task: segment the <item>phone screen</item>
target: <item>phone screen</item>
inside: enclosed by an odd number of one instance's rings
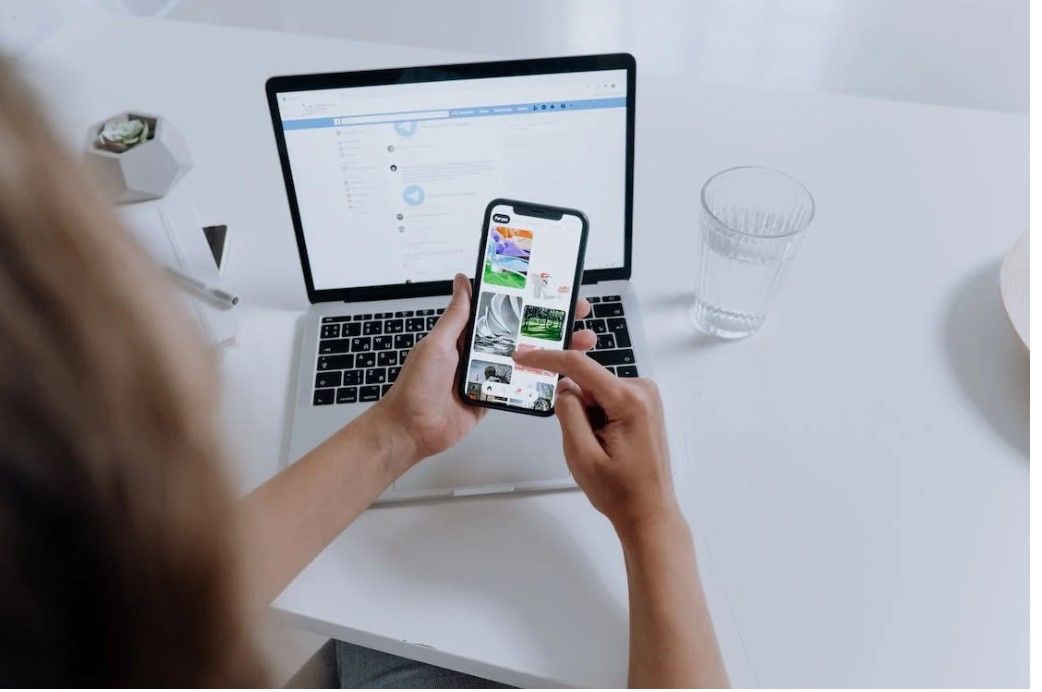
[[[463,380],[463,395],[472,401],[499,408],[515,409],[547,415],[553,410],[558,374],[550,372],[520,367],[512,359],[513,352],[531,349],[565,349],[569,343],[574,319],[574,304],[580,282],[587,227],[585,219],[579,212],[523,203],[497,201],[490,206],[485,218],[484,247],[478,263],[475,284],[475,307]]]

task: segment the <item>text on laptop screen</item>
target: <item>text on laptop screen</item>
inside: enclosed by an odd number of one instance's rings
[[[585,269],[617,268],[624,266],[626,154],[626,70],[600,71],[457,80],[281,93],[276,96],[315,290],[353,288],[450,279],[456,271],[472,274],[485,207],[492,198],[502,197],[579,209],[588,216],[590,227]]]

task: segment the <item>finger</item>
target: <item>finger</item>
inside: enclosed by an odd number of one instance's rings
[[[575,315],[575,319],[579,320],[584,319],[589,315],[592,309],[591,305],[587,299],[581,296],[576,303]]]
[[[566,377],[562,377],[558,382],[558,392],[567,390],[576,394],[583,403],[586,408],[594,407],[598,406],[591,396],[583,391],[574,381]]]
[[[579,351],[587,351],[591,349],[596,345],[597,336],[592,330],[584,329],[573,333],[570,344],[571,349]]]
[[[567,377],[563,377],[559,380],[558,387],[561,388],[562,386],[575,392],[583,402],[585,407],[592,407],[597,405],[593,398],[582,390],[574,381]]]
[[[574,389],[566,387],[563,391],[559,391],[555,405],[556,413],[562,430],[563,444],[566,461],[574,475],[576,468],[583,469],[603,457],[605,453],[594,433],[592,426],[587,416],[585,407],[580,397]]]
[[[616,409],[622,392],[619,380],[596,362],[579,351],[560,351],[544,349],[532,349],[521,353],[514,352],[514,362],[528,367],[552,371],[568,377],[575,381],[583,391],[588,393],[605,409]]]
[[[430,335],[441,334],[448,334],[452,340],[456,340],[462,332],[469,318],[471,295],[470,282],[465,275],[458,273],[453,280],[453,293],[449,304],[437,321]]]
[[[581,389],[572,379],[565,377],[561,377],[558,381],[557,388],[558,394],[565,391],[571,392],[581,396]]]

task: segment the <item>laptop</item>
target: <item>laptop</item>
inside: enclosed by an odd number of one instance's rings
[[[302,320],[287,461],[299,458],[388,393],[412,349],[436,323],[448,301],[454,273],[473,274],[486,204],[499,197],[579,209],[588,216],[590,227],[581,294],[592,303],[593,313],[574,327],[591,329],[599,335],[591,356],[619,377],[649,376],[651,369],[638,304],[631,282],[636,60],[629,54],[601,55],[274,77],[265,86],[310,308]],[[454,448],[421,462],[386,489],[377,502],[563,489],[575,486],[563,459],[559,426],[556,420],[491,410],[473,432]]]

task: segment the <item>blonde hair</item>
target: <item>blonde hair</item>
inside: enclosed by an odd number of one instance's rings
[[[262,683],[264,672],[251,641],[241,602],[232,497],[219,467],[213,361],[157,270],[126,233],[80,172],[78,160],[58,146],[37,102],[8,66],[0,60],[0,623],[0,681],[9,686],[247,686]]]

